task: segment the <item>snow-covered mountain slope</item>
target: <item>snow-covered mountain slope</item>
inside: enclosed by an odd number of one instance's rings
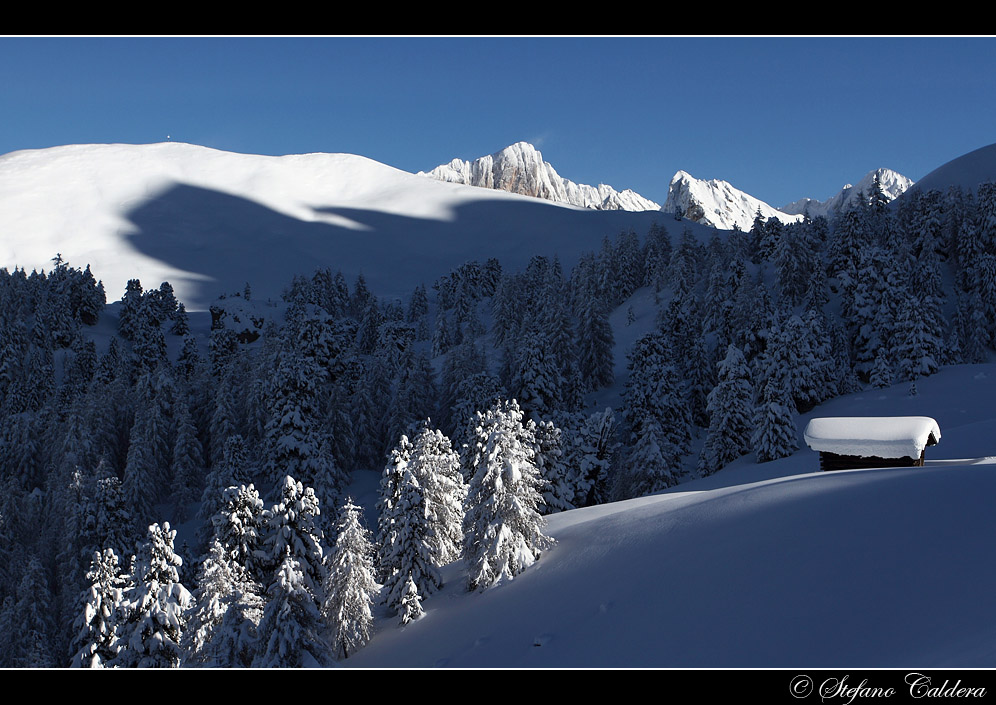
[[[470,161],[455,159],[448,163],[418,174],[443,181],[505,191],[585,208],[603,210],[658,211],[661,206],[628,189],[620,192],[605,184],[594,186],[578,184],[560,176],[551,164],[544,161],[539,150],[527,142],[519,142],[493,154]]]
[[[445,568],[446,587],[423,602],[424,618],[403,628],[385,614],[371,642],[341,665],[361,667],[989,667],[995,658],[996,606],[990,598],[996,567],[988,559],[996,523],[990,500],[996,484],[996,424],[991,398],[996,392],[996,365],[955,366],[918,381],[919,395],[909,398],[906,384],[838,398],[797,419],[801,450],[789,457],[759,465],[746,456],[712,476],[680,485],[668,493],[552,515],[547,530],[559,542],[533,566],[510,582],[483,593],[466,593],[459,561]],[[802,444],[802,430],[812,416],[929,415],[938,420],[943,436],[940,444],[928,449],[926,467],[818,472],[818,455]]]
[[[780,208],[782,212],[790,214],[804,214],[812,218],[823,216],[829,218],[852,207],[861,192],[866,196],[871,193],[876,175],[878,175],[882,191],[890,202],[910,188],[914,182],[901,174],[886,168],[881,168],[869,172],[855,185],[847,184],[835,195],[826,201],[804,198]]]
[[[720,229],[732,230],[736,224],[743,231],[750,230],[758,208],[765,219],[774,217],[787,224],[802,220],[802,216],[787,214],[721,180],[699,180],[684,171],[678,171],[672,178],[663,211],[670,213],[680,213],[685,219]]]
[[[965,190],[975,190],[980,183],[991,181],[996,181],[996,143],[970,152],[948,162],[933,170],[916,183],[915,189],[924,192],[934,190],[944,191],[951,186],[958,186]]]
[[[371,289],[381,296],[408,296],[418,283],[427,284],[468,260],[495,257],[513,269],[523,268],[533,254],[558,255],[568,268],[583,250],[597,250],[603,238],[631,228],[643,236],[660,213],[579,209],[504,192],[441,182],[405,172],[360,156],[322,153],[275,157],[229,153],[189,144],[162,143],[143,145],[110,144],[78,145],[14,152],[0,158],[0,266],[47,269],[58,252],[74,266],[90,265],[95,276],[104,282],[109,302],[119,299],[129,278],[139,278],[147,288],[169,280],[190,311],[202,309],[220,293],[238,291],[249,281],[257,298],[278,297],[295,273],[311,274],[317,266],[342,270],[350,282],[362,271]]]

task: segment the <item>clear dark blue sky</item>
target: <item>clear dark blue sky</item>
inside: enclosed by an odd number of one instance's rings
[[[532,142],[563,176],[578,182],[628,188],[663,203],[671,175],[680,168],[699,178],[721,178],[777,207],[803,196],[824,199],[876,167],[889,167],[917,180],[944,162],[996,141],[996,38],[532,38],[46,38],[0,37],[0,153],[74,143],[183,141],[231,151],[275,155],[308,152],[350,152],[409,171],[426,170],[455,157],[474,159],[521,140]]]

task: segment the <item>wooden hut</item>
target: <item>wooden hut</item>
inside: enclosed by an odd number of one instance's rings
[[[941,435],[937,422],[931,417],[837,417],[815,418],[810,421],[804,432],[805,441],[811,449],[820,453],[820,466],[823,471],[858,468],[923,466],[924,462],[925,448],[937,444]]]

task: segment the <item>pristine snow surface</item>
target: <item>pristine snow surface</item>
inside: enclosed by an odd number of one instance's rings
[[[806,444],[814,451],[866,457],[897,458],[919,458],[932,436],[935,442],[940,442],[941,434],[935,419],[926,417],[833,417],[812,419],[805,429],[804,436]]]

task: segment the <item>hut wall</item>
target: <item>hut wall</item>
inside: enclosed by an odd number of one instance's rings
[[[920,457],[915,459],[910,457],[892,458],[884,458],[876,456],[862,456],[844,455],[827,452],[820,452],[820,466],[822,471],[829,471],[847,469],[895,467],[906,467],[923,466],[925,453],[921,452]]]

